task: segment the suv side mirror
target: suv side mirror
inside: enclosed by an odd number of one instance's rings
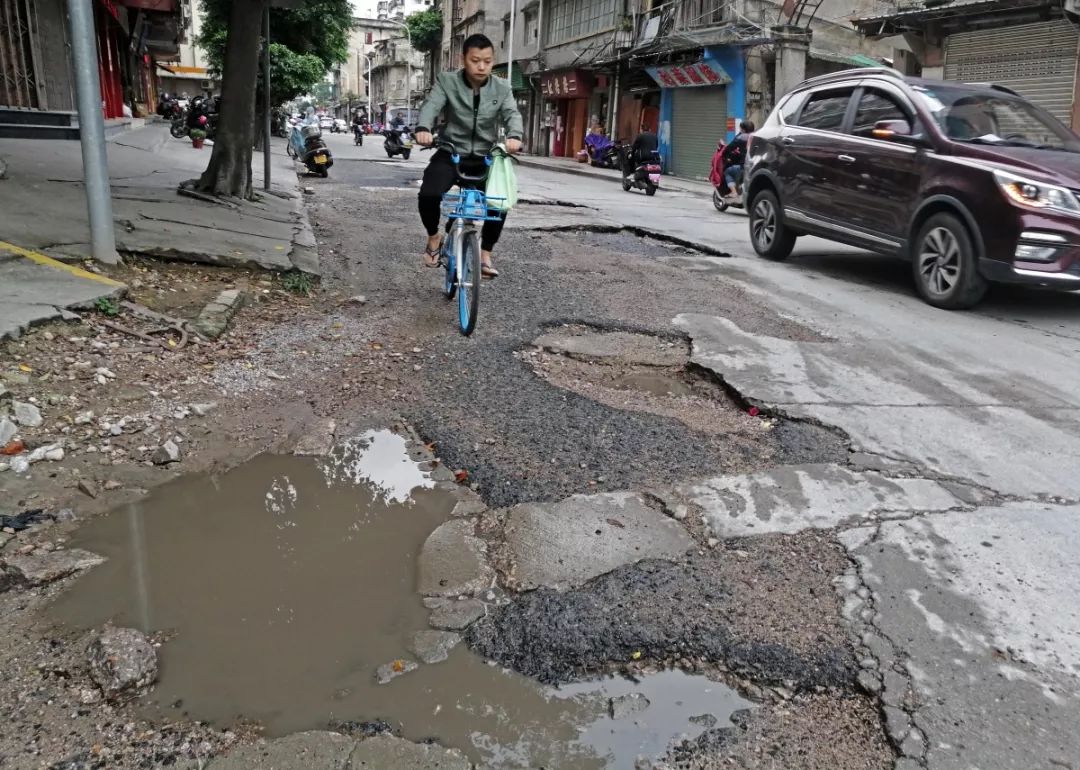
[[[900,119],[896,120],[884,120],[876,122],[871,132],[872,136],[877,139],[890,140],[910,144],[922,143],[924,137],[920,134],[913,134],[911,125],[905,120]]]

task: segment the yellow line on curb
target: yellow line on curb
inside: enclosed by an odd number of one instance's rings
[[[38,264],[67,272],[74,276],[98,282],[109,286],[120,287],[125,286],[120,282],[62,262],[39,252],[28,250],[0,240],[0,251],[4,251],[24,257]]]

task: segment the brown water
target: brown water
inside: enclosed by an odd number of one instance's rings
[[[708,712],[724,723],[732,711],[748,705],[723,686],[677,672],[664,672],[634,684],[624,679],[585,683],[555,690],[487,664],[460,645],[444,663],[423,666],[384,685],[376,684],[375,668],[393,659],[407,657],[413,633],[427,627],[427,612],[415,590],[417,556],[427,535],[447,518],[454,502],[408,456],[404,438],[379,430],[350,443],[324,459],[264,455],[221,475],[192,475],[164,485],[143,501],[87,523],[71,544],[106,555],[109,560],[80,579],[51,609],[58,621],[83,629],[109,620],[149,631],[170,630],[176,633],[159,651],[160,681],[146,700],[148,716],[168,718],[182,715],[226,726],[240,719],[261,722],[270,736],[327,726],[335,721],[385,719],[413,740],[432,738],[466,752],[475,761],[502,767],[629,767],[638,754],[661,754],[673,736],[703,730],[688,718]],[[632,692],[644,693],[652,705],[632,716],[613,720],[608,713],[609,698]]]
[[[657,372],[635,371],[616,378],[613,382],[614,386],[621,389],[639,390],[656,396],[691,396],[694,392],[690,385],[678,378],[675,374],[666,372]]]

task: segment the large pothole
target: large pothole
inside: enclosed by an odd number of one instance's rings
[[[271,736],[341,724],[383,722],[410,740],[432,740],[465,753],[471,761],[494,767],[632,767],[639,755],[657,757],[669,749],[673,739],[696,736],[749,704],[729,688],[700,676],[664,670],[635,680],[605,678],[556,689],[481,659],[451,633],[433,634],[418,586],[426,578],[417,557],[432,548],[431,532],[449,519],[460,497],[413,458],[404,437],[381,430],[339,447],[325,458],[262,455],[226,473],[183,477],[158,489],[144,501],[88,522],[70,544],[109,557],[105,564],[89,572],[51,606],[52,618],[79,631],[111,622],[161,635],[160,680],[139,708],[152,720],[198,719],[224,728],[253,722]]]
[[[568,324],[553,328],[534,340],[532,348],[518,353],[540,378],[553,385],[615,409],[649,413],[677,420],[696,433],[710,436],[730,447],[730,466],[741,470],[770,465],[819,461],[845,461],[847,444],[834,432],[812,425],[767,415],[740,402],[716,376],[690,363],[689,343],[683,338],[636,331],[601,329],[581,324]]]

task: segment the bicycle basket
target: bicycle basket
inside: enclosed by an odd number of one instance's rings
[[[486,219],[488,214],[486,200],[481,192],[473,190],[468,190],[462,193],[448,193],[443,196],[442,203],[442,213],[450,218],[479,219]]]

